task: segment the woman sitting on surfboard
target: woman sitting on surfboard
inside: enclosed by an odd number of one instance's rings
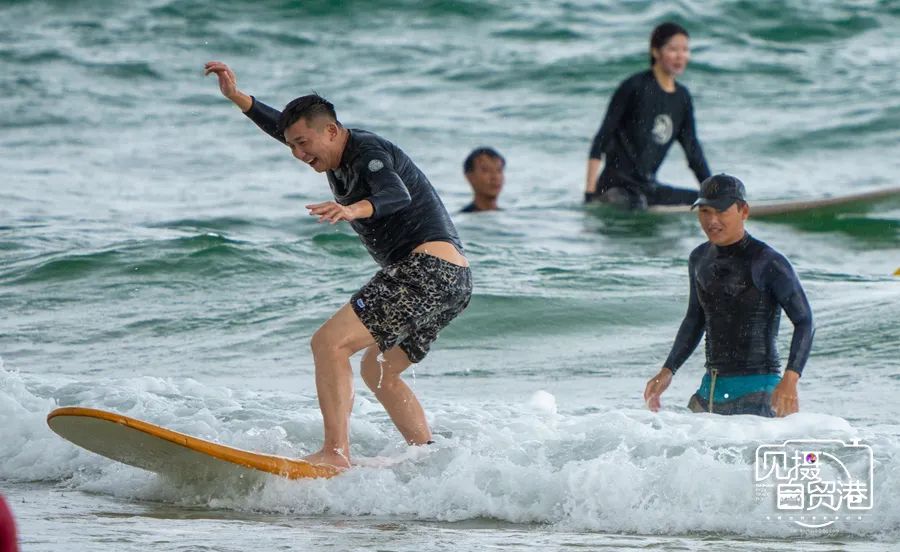
[[[660,184],[656,179],[656,173],[673,141],[677,139],[684,149],[690,167],[700,183],[711,175],[696,133],[692,102],[688,89],[674,80],[685,70],[690,56],[688,32],[678,24],[668,22],[657,26],[650,36],[650,69],[636,74],[622,82],[612,97],[605,118],[593,141],[588,162],[585,195],[586,202],[597,200],[632,209],[645,209],[650,205],[690,205],[697,197],[697,191]]]

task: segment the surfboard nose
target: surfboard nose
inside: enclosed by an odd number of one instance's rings
[[[233,476],[245,478],[267,473],[291,479],[316,478],[330,478],[342,472],[333,466],[314,464],[298,459],[243,450],[185,434],[117,413],[85,407],[62,407],[48,413],[47,422],[51,430],[65,439],[85,449],[110,459],[159,474],[192,479],[210,479]]]

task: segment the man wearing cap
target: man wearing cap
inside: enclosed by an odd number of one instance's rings
[[[752,414],[769,417],[784,416],[799,411],[797,383],[809,355],[814,333],[812,313],[801,284],[787,259],[765,243],[750,236],[743,227],[749,213],[743,182],[732,176],[719,174],[702,181],[699,197],[692,207],[699,207],[698,216],[700,224],[708,239],[690,254],[689,263],[690,294],[688,308],[668,357],[659,373],[647,382],[644,394],[648,407],[654,412],[660,409],[660,396],[669,387],[673,375],[694,351],[705,332],[706,336],[706,372],[699,388],[687,405],[692,411],[725,414]],[[782,309],[795,326],[787,364],[782,377],[776,339]]]

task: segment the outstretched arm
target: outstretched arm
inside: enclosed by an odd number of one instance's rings
[[[319,216],[319,222],[329,222],[333,224],[342,221],[350,221],[369,218],[378,218],[392,214],[408,206],[411,201],[409,192],[399,175],[395,172],[392,159],[386,152],[372,150],[360,155],[356,162],[355,168],[360,177],[365,179],[372,193],[366,198],[346,206],[333,201],[307,205],[310,215]]]
[[[267,134],[285,144],[284,135],[278,132],[278,122],[281,112],[261,102],[237,89],[235,73],[223,62],[211,61],[205,65],[205,75],[213,73],[217,76],[220,89],[223,95],[237,105],[247,117],[251,119],[257,126]]]

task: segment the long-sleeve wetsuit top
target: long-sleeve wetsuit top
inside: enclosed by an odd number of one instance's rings
[[[682,145],[690,167],[699,183],[711,175],[699,141],[696,134],[692,100],[687,88],[676,82],[676,90],[671,93],[662,90],[651,69],[636,74],[622,82],[612,97],[604,120],[593,141],[590,153],[590,158],[599,159],[605,153],[604,172],[613,171],[612,177],[623,187],[639,187],[656,183],[656,173],[674,139]]]
[[[375,209],[372,217],[350,221],[350,225],[357,233],[374,260],[383,267],[404,259],[418,245],[431,241],[443,241],[451,243],[459,250],[463,249],[458,234],[446,209],[429,180],[402,150],[390,142],[371,132],[357,129],[348,129],[350,134],[338,168],[325,172],[336,202],[345,206],[367,199]],[[253,98],[252,108],[245,114],[270,136],[284,143],[284,138],[276,129],[281,112]]]
[[[706,370],[718,369],[718,375],[779,374],[780,365],[776,342],[781,310],[785,311],[795,327],[786,369],[801,373],[810,353],[814,332],[812,312],[800,282],[787,259],[765,243],[746,234],[738,243],[722,247],[706,242],[692,252],[689,259],[690,297],[687,311],[665,365],[675,372],[693,352],[705,331],[706,335]]]

